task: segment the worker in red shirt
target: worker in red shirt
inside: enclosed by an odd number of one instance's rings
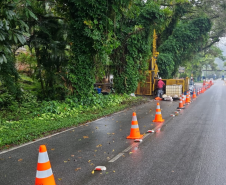
[[[162,80],[162,79],[160,76],[157,84],[158,91],[157,96],[161,98],[162,98],[163,91],[163,87],[165,84]]]

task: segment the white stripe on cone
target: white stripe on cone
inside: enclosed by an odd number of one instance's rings
[[[139,128],[139,126],[137,125],[131,125],[131,128]]]
[[[50,167],[50,169],[43,171],[37,171],[36,174],[36,178],[46,178],[52,175],[53,173],[52,174],[52,170]]]
[[[47,152],[41,152],[43,153],[39,153],[38,159],[38,163],[45,163],[49,161],[49,158]]]
[[[137,117],[135,116],[133,116],[132,119],[132,121],[137,121]]]

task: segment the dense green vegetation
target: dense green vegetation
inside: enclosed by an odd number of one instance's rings
[[[8,110],[3,110],[1,114],[3,118],[0,121],[1,126],[0,129],[0,148],[6,145],[11,145],[23,143],[49,134],[55,132],[59,131],[66,128],[90,121],[126,108],[129,106],[146,101],[146,100],[142,98],[131,97],[127,95],[111,95],[107,96],[99,95],[94,96],[90,96],[85,99],[79,101],[78,99],[71,99],[67,98],[64,102],[55,101],[45,102],[39,103],[33,100],[28,103],[22,103],[19,107],[15,104],[11,105]],[[7,112],[11,109],[11,114]]]
[[[149,67],[149,62],[152,55],[153,30],[155,29],[158,36],[157,49],[160,53],[157,59],[159,70],[159,75],[164,78],[177,77],[179,65],[186,67],[186,73],[181,76],[188,76],[192,74],[196,77],[201,76],[202,67],[216,69],[213,58],[218,57],[224,60],[222,53],[214,44],[218,42],[220,37],[224,36],[226,27],[226,3],[219,0],[210,1],[200,0],[191,1],[185,0],[102,0],[44,0],[6,0],[0,2],[0,105],[1,115],[0,133],[5,135],[7,129],[12,129],[9,125],[20,124],[33,128],[32,124],[37,125],[41,118],[54,123],[46,130],[40,130],[38,137],[44,132],[70,126],[72,122],[58,127],[58,118],[66,119],[67,115],[75,115],[80,111],[98,111],[111,107],[111,98],[116,99],[112,102],[118,103],[120,94],[130,94],[136,90],[138,82],[146,80],[146,72]],[[106,97],[98,96],[93,86],[97,80],[102,81],[104,76],[109,80],[110,75],[114,75],[114,90],[117,94]],[[26,49],[17,56],[17,50],[22,47]],[[0,141],[4,144],[17,141],[16,140]],[[130,98],[124,95],[123,102]],[[73,106],[68,103],[73,101]],[[34,138],[30,134],[28,138]],[[94,102],[87,104],[90,100]],[[18,141],[23,141],[22,137]],[[80,122],[75,120],[76,124]]]

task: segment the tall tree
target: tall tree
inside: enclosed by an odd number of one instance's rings
[[[15,60],[14,53],[15,49],[22,45],[26,42],[25,35],[28,31],[28,27],[22,18],[22,14],[24,14],[28,17],[34,14],[27,7],[29,1],[25,0],[20,1],[18,0],[6,0],[0,2],[0,8],[1,6],[0,13],[0,79],[3,84],[7,87],[9,91],[17,96],[21,93],[17,82],[18,80],[18,74],[15,68]],[[23,11],[21,11],[21,6],[23,6]]]

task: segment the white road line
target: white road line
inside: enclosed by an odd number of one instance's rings
[[[109,161],[107,162],[114,162],[121,157],[124,153],[120,153],[117,155]]]
[[[151,134],[149,133],[147,134],[145,134],[142,139],[144,139]]]
[[[139,144],[134,144],[136,143],[133,144],[128,147],[123,151],[122,150],[123,153],[127,152],[134,147],[138,145]]]
[[[35,143],[39,141],[41,141],[45,139],[51,138],[52,137],[66,132],[77,128],[79,127],[74,127],[69,129],[68,129],[64,131],[58,132],[60,133],[56,133],[52,135],[51,135],[38,139],[37,140],[26,143],[19,146],[8,149],[1,152],[0,151],[0,155],[14,150],[18,149],[31,144]]]
[[[138,143],[134,143],[128,147],[124,150],[109,161],[110,162],[114,162],[118,159],[125,153],[127,152],[134,147],[138,146],[140,144]],[[144,139],[150,135],[150,133],[146,134],[145,137],[144,135],[142,139]]]

